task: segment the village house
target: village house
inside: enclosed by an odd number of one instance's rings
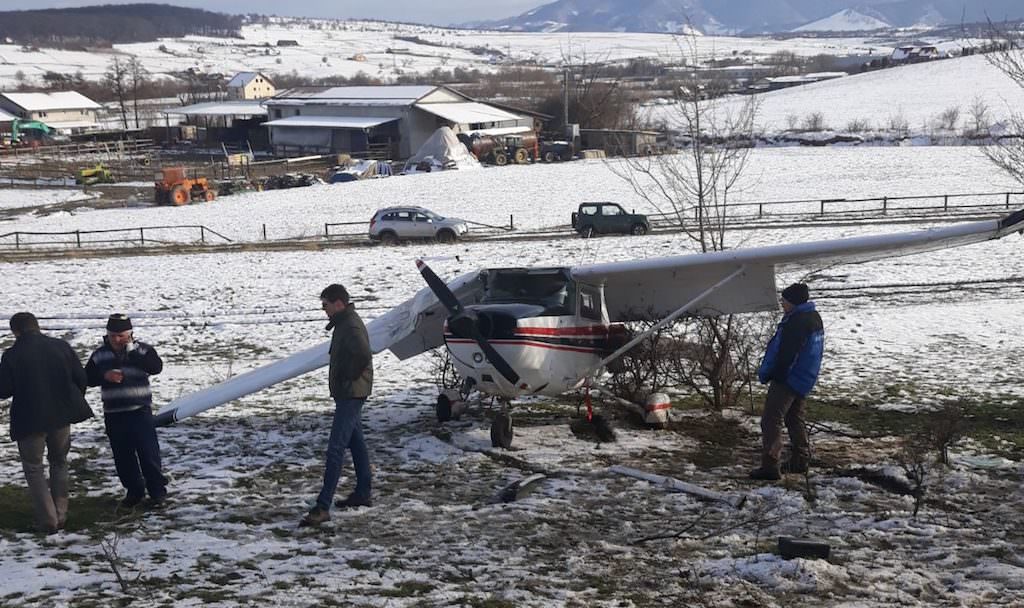
[[[479,102],[452,89],[442,86],[415,85],[411,86],[366,86],[303,88],[289,89],[265,101],[269,120],[263,125],[269,129],[271,147],[278,155],[301,154],[346,153],[389,159],[403,159],[412,156],[437,128],[447,126],[457,133],[508,134],[530,131],[533,127],[533,118]]]
[[[79,93],[72,91],[36,93],[24,93],[6,92],[0,93],[0,109],[22,120],[33,120],[42,122],[59,133],[70,134],[94,130],[98,129],[97,111],[101,109],[101,105]]]
[[[233,77],[229,82],[227,86],[228,99],[235,100],[245,100],[262,99],[274,96],[277,92],[274,84],[269,78],[260,72],[240,72]]]

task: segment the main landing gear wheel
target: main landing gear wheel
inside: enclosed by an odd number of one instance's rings
[[[514,434],[512,418],[510,414],[502,412],[495,415],[491,427],[491,439],[492,447],[499,447],[505,449],[510,449]]]

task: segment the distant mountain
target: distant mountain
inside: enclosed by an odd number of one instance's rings
[[[558,0],[511,18],[472,25],[511,31],[588,31],[679,32],[688,22],[701,32],[712,34],[737,33],[779,33],[800,28],[804,31],[852,31],[877,29],[881,27],[927,27],[964,22],[983,22],[990,18],[994,21],[1024,19],[1024,2],[1019,0],[851,0]]]
[[[816,32],[865,31],[890,28],[891,24],[875,11],[871,11],[871,15],[863,13],[853,9],[845,9],[830,16],[793,29],[794,32]]]

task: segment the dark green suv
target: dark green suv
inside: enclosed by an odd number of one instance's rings
[[[572,227],[582,236],[586,238],[600,234],[609,234],[613,233],[639,235],[643,235],[650,231],[650,224],[648,219],[645,215],[627,213],[620,205],[610,202],[587,202],[579,205],[578,211],[572,213]]]

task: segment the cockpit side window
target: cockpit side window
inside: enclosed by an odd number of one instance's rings
[[[579,313],[581,317],[592,320],[601,321],[602,319],[600,292],[597,288],[582,284],[579,288]]]

